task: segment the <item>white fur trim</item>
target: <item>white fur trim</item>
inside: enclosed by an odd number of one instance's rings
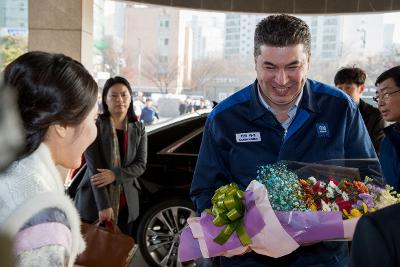
[[[85,248],[85,243],[81,235],[80,220],[79,215],[71,200],[67,196],[54,193],[42,193],[24,202],[16,208],[4,222],[1,226],[0,230],[13,237],[17,234],[21,227],[34,215],[40,211],[47,208],[58,208],[64,212],[70,224],[72,235],[72,246],[68,266],[73,267],[76,258],[78,254],[83,252]]]

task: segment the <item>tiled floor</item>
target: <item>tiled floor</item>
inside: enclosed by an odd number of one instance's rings
[[[130,264],[129,263],[129,267],[149,267],[149,266],[144,260],[140,252],[140,249],[138,248],[135,255],[134,256]]]

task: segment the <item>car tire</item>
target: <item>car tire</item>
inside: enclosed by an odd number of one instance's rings
[[[166,200],[165,200],[151,207],[143,216],[139,224],[137,237],[140,250],[145,261],[152,267],[164,266],[169,267],[192,266],[196,265],[193,261],[193,263],[184,264],[178,261],[178,255],[179,237],[182,230],[186,224],[187,219],[191,216],[196,216],[192,203],[186,199],[182,198],[175,198]]]

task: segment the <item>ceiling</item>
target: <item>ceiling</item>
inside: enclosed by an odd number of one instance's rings
[[[131,2],[152,4],[184,8],[210,10],[218,11],[237,12],[268,13],[311,14],[332,14],[355,13],[366,13],[400,11],[400,0],[136,0]]]

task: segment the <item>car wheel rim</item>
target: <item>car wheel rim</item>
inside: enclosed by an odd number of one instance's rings
[[[194,266],[194,263],[184,264],[178,261],[178,256],[179,238],[182,231],[187,222],[187,219],[196,215],[194,211],[189,208],[180,206],[172,206],[174,207],[169,207],[158,212],[149,222],[146,232],[146,241],[147,251],[154,261],[156,263],[160,266],[172,267],[189,266]]]

